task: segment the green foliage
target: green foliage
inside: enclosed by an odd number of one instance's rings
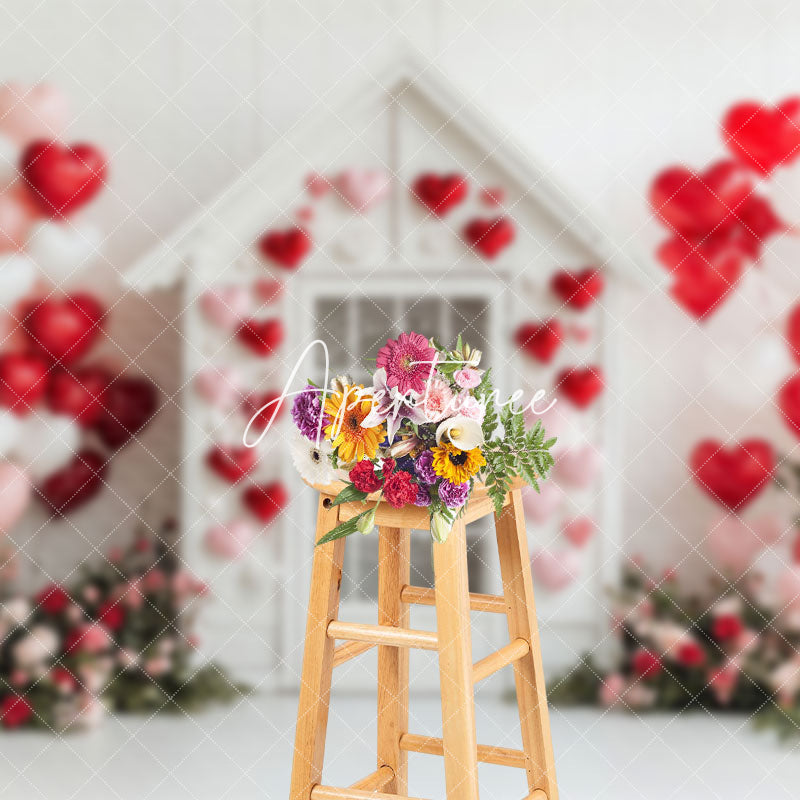
[[[372,507],[349,520],[338,525],[318,540],[317,546],[327,543],[336,539],[344,537],[355,533],[358,529],[358,522],[368,514],[372,513],[373,509]]]
[[[499,415],[494,403],[490,399],[486,404],[486,412],[482,427],[485,442],[482,451],[487,463],[484,469],[484,481],[497,513],[501,513],[504,499],[514,477],[521,477],[539,492],[539,481],[545,479],[554,462],[550,449],[557,442],[555,438],[545,439],[546,434],[540,421],[529,431],[525,431],[524,414],[512,404],[503,407]],[[478,395],[486,399],[494,392],[487,371],[481,385],[484,390]],[[495,436],[499,424],[504,431],[501,436]]]
[[[155,678],[143,683],[135,673],[122,671],[112,680],[104,694],[104,699],[114,710],[126,712],[152,713],[160,711],[190,713],[201,710],[213,702],[229,702],[248,693],[249,687],[234,682],[219,668],[211,663],[197,668],[192,668],[185,662],[180,667],[159,678]]]
[[[359,490],[352,484],[348,484],[334,499],[331,503],[331,506],[336,506],[346,502],[363,501],[367,498],[368,493]]]

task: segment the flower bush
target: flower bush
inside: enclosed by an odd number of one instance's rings
[[[12,592],[9,582],[0,579],[0,728],[37,727],[60,733],[92,726],[101,721],[107,709],[121,711],[195,710],[210,701],[232,699],[242,690],[215,664],[196,665],[191,624],[207,586],[180,567],[165,546],[142,533],[124,550],[112,551],[102,564],[86,565],[82,574],[69,588],[50,584],[29,600]]]
[[[549,695],[553,702],[566,705],[595,703],[638,713],[650,710],[682,711],[688,709],[729,710],[752,714],[757,725],[774,729],[780,736],[800,736],[800,617],[792,607],[771,607],[759,599],[760,591],[746,579],[732,583],[714,577],[706,594],[683,591],[676,575],[670,573],[658,582],[649,577],[642,563],[634,560],[626,567],[620,589],[613,593],[614,630],[619,642],[618,658],[613,668],[602,668],[587,656],[560,679],[551,683]]]
[[[292,417],[298,432],[298,445],[293,447],[293,461],[303,477],[311,483],[322,484],[343,478],[347,484],[335,499],[334,504],[361,501],[368,507],[360,514],[321,537],[319,544],[356,532],[369,533],[374,528],[375,504],[367,500],[374,493],[397,509],[410,505],[429,508],[431,533],[437,541],[444,541],[458,516],[462,514],[477,480],[483,481],[498,513],[514,477],[520,476],[536,489],[554,462],[550,450],[556,439],[548,440],[540,422],[526,432],[522,410],[509,401],[498,408],[490,370],[480,370],[481,353],[459,340],[451,351],[424,336],[413,332],[391,339],[379,350],[371,387],[355,384],[346,376],[335,378],[326,390],[310,383],[293,401]]]

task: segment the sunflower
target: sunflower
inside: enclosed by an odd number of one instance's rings
[[[340,462],[347,463],[360,460],[365,456],[371,459],[375,457],[378,446],[385,438],[385,424],[366,428],[360,425],[370,412],[373,405],[372,397],[363,395],[363,386],[345,386],[341,392],[335,392],[326,398],[324,413],[331,419],[324,430],[334,449],[338,448],[338,458]]]
[[[433,458],[432,466],[435,474],[453,483],[464,483],[477,473],[486,463],[479,447],[468,450],[462,450],[449,443],[445,443],[432,448]]]

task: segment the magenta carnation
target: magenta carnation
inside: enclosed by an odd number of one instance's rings
[[[389,339],[384,347],[378,351],[376,365],[386,369],[387,385],[391,388],[396,388],[400,394],[406,395],[410,392],[423,393],[426,382],[432,373],[436,351],[429,343],[428,338],[416,333],[412,332],[407,334],[402,332],[396,340]]]

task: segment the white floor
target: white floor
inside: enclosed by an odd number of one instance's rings
[[[151,719],[131,716],[109,720],[97,730],[59,739],[40,733],[0,734],[0,799],[5,800],[180,800],[185,799],[285,800],[288,796],[295,697],[262,694],[248,697],[239,704],[188,718],[163,715]],[[702,713],[672,717],[658,714],[640,718],[591,710],[553,711],[552,720],[562,799],[567,800],[749,800],[796,800],[800,795],[800,744],[779,744],[771,735],[754,732],[743,717],[712,718]],[[373,769],[374,701],[339,694],[331,711],[331,727],[325,780],[335,785],[348,785]],[[483,697],[479,714],[479,741],[518,747],[515,707]],[[526,793],[519,771],[484,765],[481,769],[482,800],[520,800]],[[417,755],[411,757],[411,795],[434,800],[444,797],[442,766],[438,757]],[[414,699],[411,727],[417,732],[435,733],[441,725],[435,698]]]

